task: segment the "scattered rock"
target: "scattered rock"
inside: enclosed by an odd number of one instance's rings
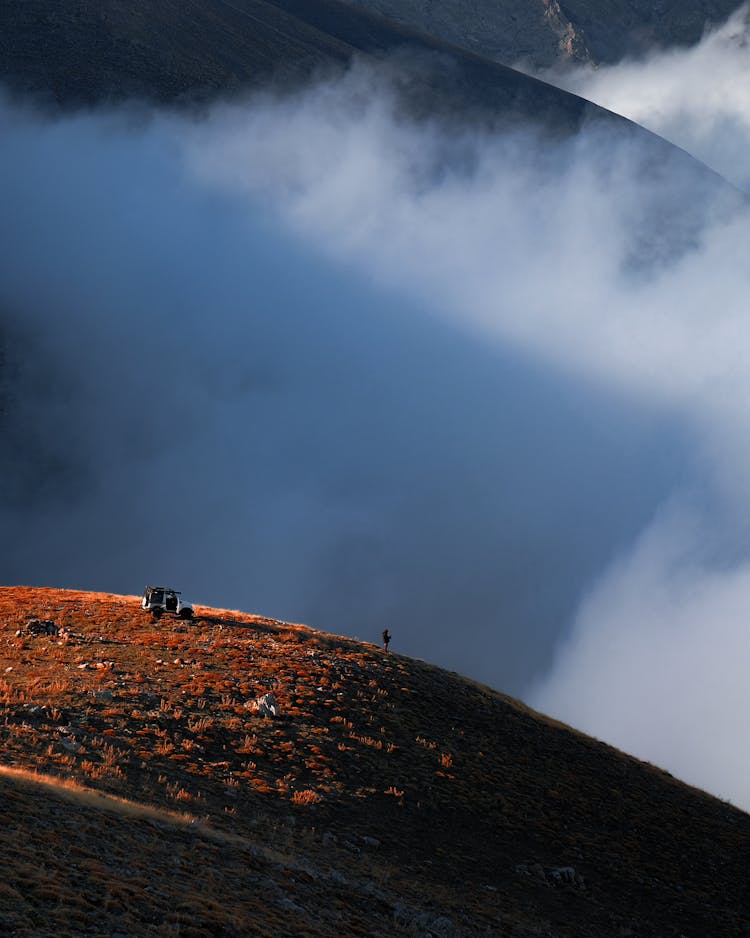
[[[37,618],[31,618],[26,623],[24,629],[19,631],[29,634],[57,635],[59,631],[53,620],[41,620]]]
[[[269,877],[263,876],[259,876],[256,881],[259,891],[265,894],[277,894],[281,892],[281,888],[275,880]]]
[[[515,869],[516,875],[529,876],[550,887],[563,887],[570,886],[581,889],[585,889],[585,880],[572,866],[552,867],[544,867],[538,863],[516,864]]]
[[[56,708],[45,705],[24,705],[23,712],[26,718],[34,725],[44,722],[49,723],[59,723],[64,721],[65,717],[64,712]]]
[[[412,933],[431,938],[456,938],[460,933],[449,917],[425,911],[418,911],[398,902],[394,907],[393,912],[394,921],[397,926],[407,929]]]
[[[329,831],[325,831],[321,836],[322,843],[327,846],[339,844],[349,851],[359,854],[363,848],[377,848],[381,846],[381,841],[374,837],[366,835],[362,836],[352,832],[349,832],[341,835],[341,839],[335,834]]]
[[[458,934],[451,919],[446,916],[440,915],[434,918],[428,917],[427,927],[430,934],[444,938]]]
[[[277,699],[273,693],[267,693],[249,703],[249,708],[256,712],[263,717],[276,717],[280,715],[280,710]]]
[[[288,897],[284,897],[276,900],[276,904],[285,911],[290,911],[302,915],[306,914],[303,908]]]
[[[547,877],[557,884],[563,884],[565,885],[576,884],[577,876],[575,868],[571,866],[564,866],[550,869],[547,873]]]

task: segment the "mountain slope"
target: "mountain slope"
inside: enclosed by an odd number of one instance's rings
[[[174,106],[193,105],[259,89],[282,92],[309,87],[312,81],[339,74],[355,61],[369,64],[379,74],[367,77],[370,87],[381,81],[395,99],[399,117],[441,121],[450,133],[470,127],[488,130],[521,129],[566,138],[584,130],[594,135],[585,144],[608,164],[617,148],[646,175],[658,170],[690,183],[695,197],[657,210],[657,218],[648,220],[648,226],[685,231],[690,241],[717,194],[735,206],[737,194],[712,172],[684,152],[637,125],[590,102],[507,67],[336,0],[168,0],[157,5],[106,0],[93,6],[84,0],[69,0],[62,5],[46,0],[9,0],[0,6],[0,85],[54,109],[107,105],[135,99]]]
[[[438,37],[492,59],[511,65],[521,60],[542,68],[568,62],[609,63],[646,52],[655,47],[685,46],[698,42],[707,27],[723,21],[741,5],[735,0],[692,0],[688,3],[671,0],[657,4],[644,0],[568,0],[563,5],[554,0],[481,0],[468,4],[443,0],[348,0],[353,6],[378,13],[395,21]]]
[[[461,119],[522,120],[571,133],[593,117],[626,126],[625,122],[579,98],[503,66],[334,0],[197,0],[125,3],[109,0],[93,5],[83,0],[68,0],[63,4],[42,0],[7,0],[0,7],[0,79],[9,89],[68,106],[82,106],[135,98],[172,103],[201,100],[270,84],[283,89],[297,86],[349,64],[356,55],[375,62],[408,48],[409,61],[402,54],[397,67],[399,95],[412,113],[450,115]]]
[[[2,765],[17,771],[37,771],[165,812],[185,811],[202,825],[73,792],[61,792],[26,776],[0,776],[5,816],[0,844],[6,872],[4,924],[20,934],[46,934],[38,923],[71,917],[146,936],[183,921],[181,934],[244,934],[251,923],[258,934],[406,934],[418,931],[440,935],[738,935],[750,921],[750,896],[745,875],[750,857],[750,817],[655,769],[530,711],[518,702],[440,669],[358,642],[261,617],[197,607],[196,622],[150,621],[134,597],[3,587],[0,591],[0,642]],[[251,703],[272,690],[281,715],[263,719]]]
[[[584,130],[590,135],[583,145],[607,165],[618,151],[644,175],[660,172],[691,187],[693,196],[687,204],[682,196],[659,208],[644,222],[649,229],[672,232],[677,241],[692,243],[717,196],[730,211],[738,202],[737,193],[720,178],[683,151],[641,127],[586,100],[436,38],[417,33],[339,0],[171,0],[157,5],[106,0],[93,6],[84,0],[69,0],[62,5],[46,0],[9,0],[0,6],[0,85],[54,109],[98,106],[132,100],[186,107],[260,89],[280,93],[306,88],[318,79],[339,75],[354,62],[369,64],[368,87],[387,88],[395,103],[397,119],[438,120],[449,134],[467,129],[532,131],[536,136],[571,137]],[[544,152],[543,139],[537,139],[539,156]],[[557,168],[552,162],[547,168],[553,178]]]

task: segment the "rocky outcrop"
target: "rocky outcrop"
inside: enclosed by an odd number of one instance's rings
[[[585,61],[591,58],[584,39],[577,31],[574,25],[563,12],[557,0],[542,0],[544,9],[544,17],[549,29],[557,38],[557,46],[560,58],[564,60],[574,60]]]

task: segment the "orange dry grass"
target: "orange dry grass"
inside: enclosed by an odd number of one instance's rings
[[[685,933],[713,933],[705,909],[743,907],[740,894],[750,830],[746,816],[612,750],[537,715],[518,702],[445,671],[360,643],[259,616],[199,607],[193,624],[166,617],[156,623],[141,610],[139,598],[65,591],[0,588],[0,751],[4,765],[67,780],[105,794],[108,807],[138,803],[162,817],[180,817],[183,806],[220,835],[248,843],[261,835],[286,853],[313,857],[312,866],[323,871],[335,865],[362,884],[386,883],[393,864],[413,870],[399,880],[400,903],[419,905],[427,900],[464,924],[465,934],[511,932],[522,915],[527,930],[552,931],[584,938],[623,931],[671,934],[675,909],[685,909]],[[531,862],[549,866],[572,865],[597,882],[595,902],[586,894],[549,893],[536,881],[517,878],[514,866]],[[67,638],[23,633],[30,617],[50,619],[70,632]],[[272,689],[282,710],[279,719],[264,719],[249,705]],[[345,925],[327,920],[321,934],[369,934],[368,925],[349,915]],[[646,900],[664,928],[628,924]],[[316,934],[319,927],[304,917],[269,934]],[[392,934],[393,913],[382,903],[377,932]],[[173,917],[159,927],[190,933],[177,905]],[[645,882],[658,881],[660,899],[643,900]],[[96,805],[79,787],[80,807]],[[321,847],[321,838],[328,828],[338,833]],[[609,909],[623,909],[615,929]],[[739,929],[743,912],[726,919]],[[665,883],[663,869],[676,871]],[[691,889],[700,900],[690,904]]]
[[[204,798],[210,806],[225,796],[225,786],[248,774],[246,755],[252,755],[253,787],[241,787],[240,798],[254,798],[258,790],[271,791],[293,804],[310,803],[312,798],[299,792],[333,793],[345,797],[360,789],[334,768],[348,732],[331,733],[325,724],[339,705],[339,697],[320,693],[320,688],[345,688],[352,701],[351,715],[361,712],[359,741],[390,754],[396,748],[382,719],[378,738],[368,728],[370,706],[382,693],[370,670],[382,656],[379,651],[299,626],[241,613],[228,614],[199,605],[195,623],[187,625],[168,618],[156,623],[140,610],[138,598],[55,590],[0,589],[0,613],[5,623],[4,650],[12,664],[0,689],[0,699],[12,706],[4,741],[7,754],[23,765],[30,750],[28,735],[39,738],[44,759],[35,754],[33,767],[96,782],[115,794],[135,785],[157,803]],[[285,717],[280,727],[261,719],[247,708],[250,700],[273,688]],[[31,616],[49,619],[71,631],[71,638],[63,643],[47,636],[15,635]],[[351,688],[339,678],[362,671],[362,684]]]

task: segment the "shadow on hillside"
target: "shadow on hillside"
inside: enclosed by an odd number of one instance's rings
[[[298,644],[310,643],[319,649],[334,652],[347,652],[355,650],[361,653],[365,645],[371,644],[355,638],[330,634],[279,620],[260,617],[252,621],[244,620],[225,615],[197,615],[194,621],[196,625],[201,624],[223,628],[244,630],[274,636],[282,641],[291,640]]]
[[[201,615],[196,617],[196,623],[204,623],[213,626],[218,626],[222,628],[232,628],[250,630],[267,634],[277,634],[281,631],[282,625],[271,620],[261,620],[249,622],[231,618],[228,616],[207,616]]]

